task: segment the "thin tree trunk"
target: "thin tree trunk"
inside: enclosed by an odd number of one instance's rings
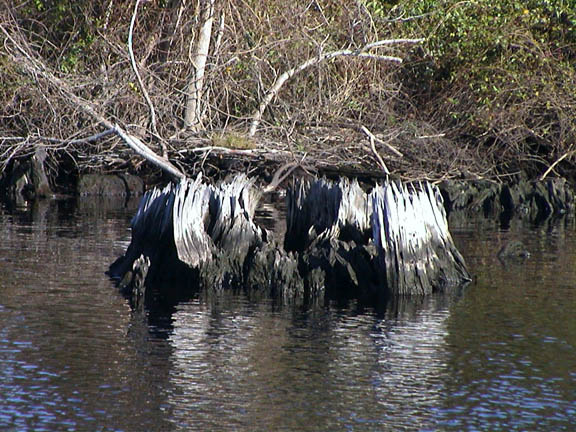
[[[184,115],[184,127],[191,129],[197,129],[201,126],[203,102],[202,101],[204,78],[206,63],[209,51],[211,38],[213,21],[215,0],[200,0],[200,16],[201,14],[200,28],[195,55],[192,61],[194,69],[194,73],[186,89],[187,96],[186,107]]]

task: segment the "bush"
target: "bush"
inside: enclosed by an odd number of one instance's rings
[[[364,125],[410,156],[397,162],[408,171],[420,163],[423,172],[444,175],[451,166],[462,165],[488,175],[525,169],[535,176],[576,145],[576,7],[573,2],[548,0],[363,0],[359,1],[333,0],[287,2],[279,0],[218,1],[204,86],[204,137],[227,135],[222,129],[244,130],[265,92],[283,72],[323,52],[359,47],[374,40],[399,37],[426,38],[425,44],[412,49],[402,68],[374,59],[337,58],[311,67],[289,79],[266,110],[259,132],[275,140],[286,140],[299,150],[313,151],[316,145],[355,165],[359,159],[375,162],[358,141],[366,137],[349,128],[339,135],[339,125]],[[14,1],[9,11],[0,12],[1,20],[29,42],[30,49],[78,95],[94,103],[103,114],[150,139],[149,110],[128,60],[126,41],[135,1],[57,0]],[[141,3],[134,32],[134,50],[141,74],[156,111],[160,137],[181,137],[187,85],[193,68],[190,61],[198,26],[198,2],[160,0]],[[69,137],[89,136],[99,131],[92,119],[79,112],[58,90],[23,73],[18,63],[0,59],[0,102],[4,108],[0,133],[22,136],[23,145],[14,153],[5,142],[0,148],[8,158],[30,155],[29,135],[59,138],[64,144]],[[118,169],[129,159],[129,150],[119,150],[111,138],[95,147],[80,143],[51,147],[50,155],[67,155],[83,168]],[[184,139],[171,142],[175,155],[190,143]],[[564,171],[572,166],[572,157],[565,157],[558,168]],[[0,32],[0,50],[12,50]],[[379,52],[393,55],[395,46]],[[406,58],[407,48],[403,46],[400,56]],[[310,130],[299,126],[323,126]]]
[[[424,53],[410,66],[412,75],[412,94],[426,105],[428,112],[445,127],[452,127],[455,138],[471,141],[504,172],[525,168],[536,174],[569,149],[576,141],[576,121],[573,114],[576,107],[576,3],[556,0],[488,0],[462,1],[406,0],[388,11],[392,17],[419,17],[395,23],[397,32],[411,36],[417,35],[427,37]]]

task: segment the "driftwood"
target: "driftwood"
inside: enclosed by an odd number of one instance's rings
[[[196,289],[213,290],[232,288],[262,292],[284,301],[315,300],[336,295],[357,296],[423,295],[470,280],[464,261],[452,242],[438,190],[427,184],[405,185],[387,182],[367,194],[357,182],[344,179],[337,183],[321,179],[313,182],[299,182],[287,192],[287,227],[283,245],[276,241],[272,234],[255,223],[254,217],[260,194],[249,177],[241,176],[216,186],[204,184],[200,176],[193,180],[184,179],[163,189],[154,189],[145,195],[132,222],[132,241],[125,254],[110,267],[109,274],[136,297],[143,287],[160,281],[159,287],[165,287],[166,278]]]

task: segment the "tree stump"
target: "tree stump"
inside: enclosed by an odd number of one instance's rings
[[[177,281],[187,289],[217,290],[228,288],[263,292],[285,302],[297,299],[307,301],[342,295],[356,297],[402,295],[424,295],[470,280],[463,258],[456,248],[449,233],[441,195],[436,188],[427,183],[408,184],[385,182],[368,193],[355,181],[343,179],[336,183],[321,178],[312,182],[298,181],[287,193],[286,234],[282,245],[269,231],[255,224],[254,217],[261,193],[254,185],[254,180],[241,175],[228,182],[214,186],[205,184],[199,175],[195,180],[187,179],[146,193],[132,222],[132,240],[124,256],[111,265],[109,274],[123,283],[129,294],[135,287],[147,296],[150,290],[142,290],[142,285],[167,280]],[[138,279],[131,281],[129,275],[138,275]],[[138,262],[147,264],[139,269]]]

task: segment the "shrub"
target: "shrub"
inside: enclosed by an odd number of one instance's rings
[[[396,32],[406,35],[427,37],[425,52],[415,57],[415,62],[409,66],[412,95],[427,106],[429,113],[445,127],[455,127],[454,134],[458,139],[466,139],[485,149],[496,165],[501,160],[500,171],[508,171],[527,166],[529,161],[536,173],[564,153],[576,142],[576,124],[573,114],[576,104],[576,3],[557,0],[480,0],[464,1],[406,0],[388,10],[390,17],[403,17],[403,21],[396,21]]]

